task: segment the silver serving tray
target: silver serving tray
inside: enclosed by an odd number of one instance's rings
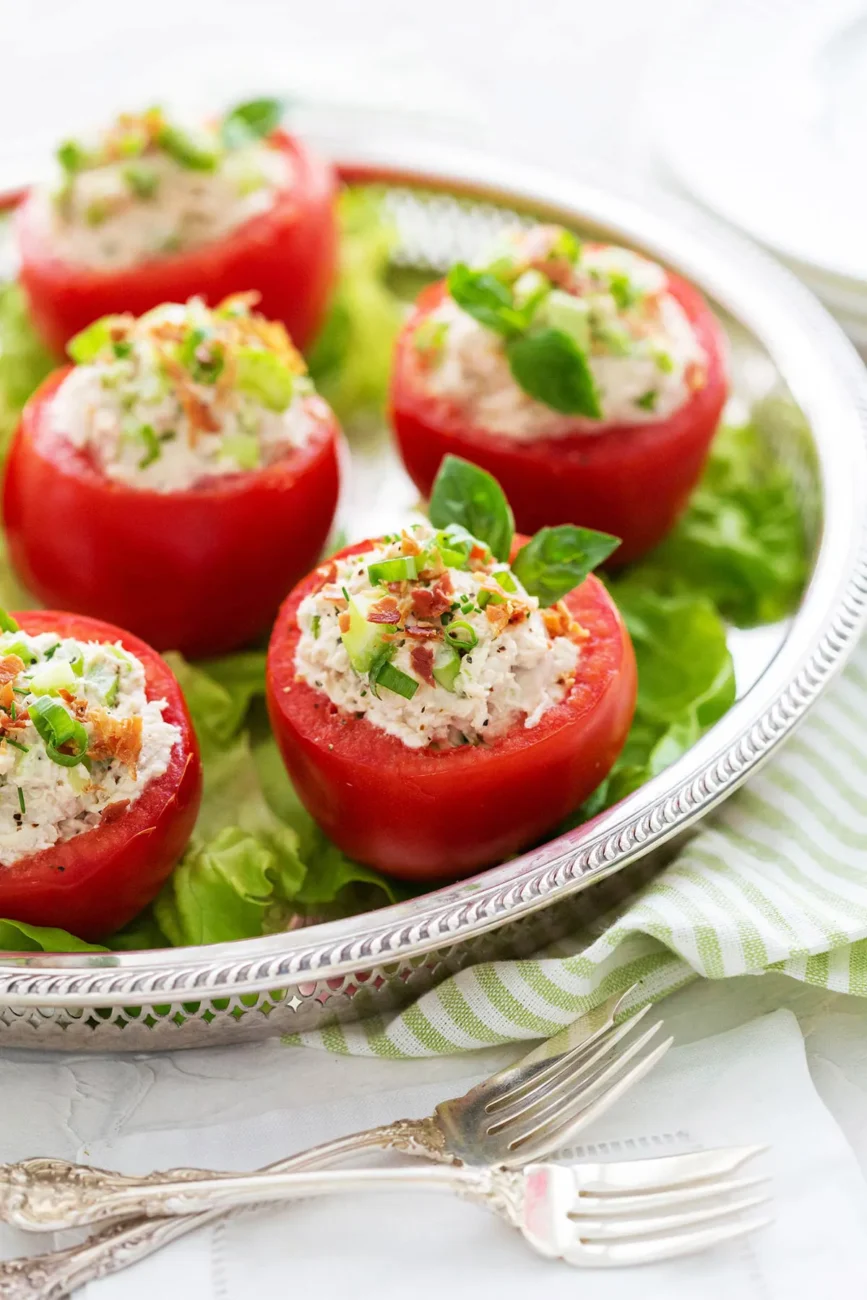
[[[774,388],[789,393],[806,417],[813,439],[781,438],[773,451],[796,468],[803,490],[804,522],[815,542],[813,572],[801,606],[789,624],[732,635],[741,696],[727,715],[681,760],[634,795],[581,828],[500,867],[399,905],[262,939],[205,947],[139,953],[3,955],[0,961],[0,1042],[7,1046],[107,1050],[165,1049],[221,1043],[305,1030],[405,1005],[448,974],[480,960],[525,955],[610,905],[654,869],[673,840],[727,797],[789,734],[843,664],[861,629],[867,607],[867,374],[857,354],[822,307],[792,276],[750,245],[684,205],[668,202],[651,206],[607,189],[448,149],[386,139],[334,150],[346,179],[383,186],[402,238],[397,260],[412,267],[442,269],[458,256],[471,256],[506,215],[553,219],[648,252],[700,285],[730,328],[736,391],[748,400]],[[414,503],[414,493],[380,433],[353,446],[354,474],[343,509],[354,534],[383,532]]]

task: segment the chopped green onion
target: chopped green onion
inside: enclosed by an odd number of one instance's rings
[[[642,295],[624,272],[612,271],[608,274],[608,289],[619,310],[624,311],[635,305],[640,299]]]
[[[499,593],[486,590],[481,590],[478,595],[478,604],[480,609],[486,608],[488,604],[501,604],[505,602],[505,596]]]
[[[58,642],[48,648],[44,653],[44,658],[49,661],[60,647],[60,642]]]
[[[93,200],[85,209],[84,215],[87,225],[94,227],[102,225],[107,219],[110,214],[110,210],[107,204],[104,200]]]
[[[138,463],[138,469],[144,470],[159,459],[162,453],[161,443],[152,426],[144,423],[137,431],[137,437],[144,443],[145,451]]]
[[[216,171],[220,158],[220,151],[210,138],[204,135],[198,136],[180,128],[167,123],[160,128],[157,138],[157,143],[162,150],[186,169],[208,172]]]
[[[14,740],[8,736],[3,737],[8,745],[24,753],[30,752],[28,746]]]
[[[22,814],[26,814],[26,804],[23,790],[19,785],[18,790],[18,800],[20,809]]]
[[[131,355],[133,348],[131,341],[127,340],[121,340],[112,343],[112,348],[115,358],[120,359],[124,359]]]
[[[658,391],[654,389],[650,389],[635,400],[635,405],[641,409],[651,412],[655,410],[658,397]]]
[[[445,631],[445,640],[461,653],[470,652],[478,643],[478,635],[472,626],[464,620],[456,620],[449,624]]]
[[[412,699],[418,688],[419,682],[395,667],[385,658],[379,666],[371,669],[370,676],[371,687],[376,691],[375,687],[382,687],[391,691],[406,699]]]
[[[112,343],[112,329],[124,319],[116,315],[108,315],[100,318],[72,338],[67,345],[67,352],[71,359],[78,364],[86,364],[91,362]]]
[[[30,719],[44,744],[48,757],[60,766],[75,767],[85,759],[88,745],[88,737],[84,726],[70,715],[62,706],[47,696],[39,696],[29,708]],[[71,748],[71,752],[61,752],[64,746]]]
[[[0,606],[0,631],[5,632],[15,632],[20,630],[20,626],[14,618],[4,609]]]
[[[209,384],[215,383],[224,368],[225,360],[225,352],[221,343],[213,338],[203,329],[193,328],[188,331],[177,350],[177,358],[188,371],[193,379],[199,382]]]
[[[271,134],[279,125],[285,110],[285,102],[275,98],[261,98],[237,105],[224,116],[220,129],[222,142],[227,149],[236,149]]]
[[[396,582],[415,579],[418,575],[418,556],[409,555],[378,562],[368,566],[368,574],[371,584],[376,585],[381,583]]]
[[[312,617],[311,622],[311,629],[314,639],[318,639],[320,633],[321,623],[321,616],[317,614]]]
[[[670,354],[664,351],[658,351],[654,353],[654,360],[657,367],[662,373],[668,374],[673,372],[674,368],[674,361]]]
[[[461,656],[455,647],[441,643],[436,650],[432,671],[435,681],[445,689],[451,692],[455,692],[455,681],[461,666]]]
[[[492,576],[502,589],[507,592],[512,593],[517,592],[517,585],[511,570],[507,568],[493,570]]]
[[[159,186],[159,178],[154,168],[141,164],[130,164],[125,167],[122,173],[123,179],[127,186],[138,198],[149,200],[156,196]]]
[[[79,143],[73,140],[67,140],[60,145],[56,151],[56,158],[66,175],[73,175],[85,168],[88,162],[88,153]]]
[[[413,335],[413,345],[416,351],[426,355],[429,359],[433,359],[440,354],[444,346],[449,324],[445,321],[427,317],[419,324]]]
[[[259,441],[254,435],[243,433],[225,435],[219,456],[234,460],[242,471],[252,471],[261,467],[261,457]]]
[[[288,407],[292,399],[294,384],[294,376],[283,361],[273,352],[257,348],[240,348],[236,356],[236,385],[238,389],[255,397],[270,410],[281,412]]]

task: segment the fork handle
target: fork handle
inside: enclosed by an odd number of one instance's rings
[[[198,1214],[163,1219],[137,1218],[115,1222],[79,1245],[30,1257],[0,1262],[0,1292],[5,1300],[59,1300],[89,1282],[115,1273],[147,1257],[190,1232],[210,1225],[234,1210],[214,1209]],[[266,1167],[262,1175],[326,1168],[365,1150],[396,1151],[438,1162],[453,1162],[440,1128],[433,1117],[421,1120],[401,1120],[314,1147]],[[206,1171],[188,1171],[192,1174],[206,1175]]]

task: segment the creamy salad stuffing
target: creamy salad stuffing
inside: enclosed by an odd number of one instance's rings
[[[59,179],[40,193],[39,218],[54,253],[61,261],[103,270],[114,270],[187,250],[221,238],[250,218],[271,208],[278,196],[293,185],[292,165],[284,150],[274,147],[267,137],[279,122],[282,107],[277,101],[262,100],[238,106],[219,120],[190,130],[174,122],[159,108],[123,114],[94,142],[66,141],[57,151]]]
[[[611,246],[582,245],[569,231],[550,225],[506,233],[488,260],[474,268],[458,264],[448,276],[448,296],[419,325],[413,339],[422,382],[427,390],[458,402],[476,426],[520,441],[567,436],[579,429],[602,433],[612,425],[651,423],[671,416],[705,383],[707,358],[683,309],[668,290],[665,269],[629,250]]]
[[[267,321],[251,310],[256,294],[231,296],[212,311],[198,298],[182,304],[164,304],[141,317],[111,316],[103,318],[70,341],[69,353],[78,364],[65,378],[53,398],[50,417],[55,433],[83,449],[105,475],[136,487],[165,493],[187,490],[211,478],[264,468],[307,443],[316,426],[317,403],[303,363],[281,323]]]
[[[146,699],[144,670],[140,661],[117,645],[63,638],[48,632],[32,636],[12,626],[0,636],[0,867],[8,866],[32,853],[51,848],[99,825],[108,808],[134,803],[151,782],[166,772],[174,747],[180,739],[179,729],[162,718],[167,701]],[[5,614],[0,625],[12,624]]]
[[[301,633],[296,656],[297,676],[329,699],[341,712],[365,718],[412,749],[486,743],[516,725],[533,728],[550,708],[563,699],[573,679],[585,634],[562,602],[543,610],[508,567],[495,561],[489,549],[456,524],[438,532],[430,525],[418,525],[398,536],[387,537],[371,552],[330,563],[321,570],[322,586],[302,601],[297,615]]]

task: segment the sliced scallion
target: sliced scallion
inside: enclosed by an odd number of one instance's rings
[[[29,752],[29,746],[17,741],[8,736],[2,737],[11,747],[24,753]]]
[[[74,767],[85,760],[88,744],[88,737],[84,726],[69,714],[64,707],[48,696],[39,696],[29,708],[29,717],[44,744],[48,757],[60,766]]]
[[[220,158],[220,151],[210,137],[197,135],[167,123],[161,127],[157,137],[157,143],[161,149],[186,169],[208,172],[216,171]]]
[[[478,643],[478,636],[474,628],[464,620],[455,620],[449,624],[444,633],[446,641],[461,653],[470,652]]]
[[[374,684],[374,670],[372,669],[370,674],[371,686],[382,687],[406,699],[412,699],[418,688],[419,682],[397,668],[387,660],[383,660],[382,664],[376,670],[376,680]]]
[[[378,562],[368,566],[368,573],[371,584],[376,585],[381,583],[396,582],[415,579],[418,575],[418,556],[408,555]]]
[[[321,616],[317,614],[312,617],[311,622],[311,631],[314,639],[318,639],[320,633],[321,623]]]
[[[26,815],[26,804],[23,790],[19,785],[18,790],[18,800],[21,813]]]

